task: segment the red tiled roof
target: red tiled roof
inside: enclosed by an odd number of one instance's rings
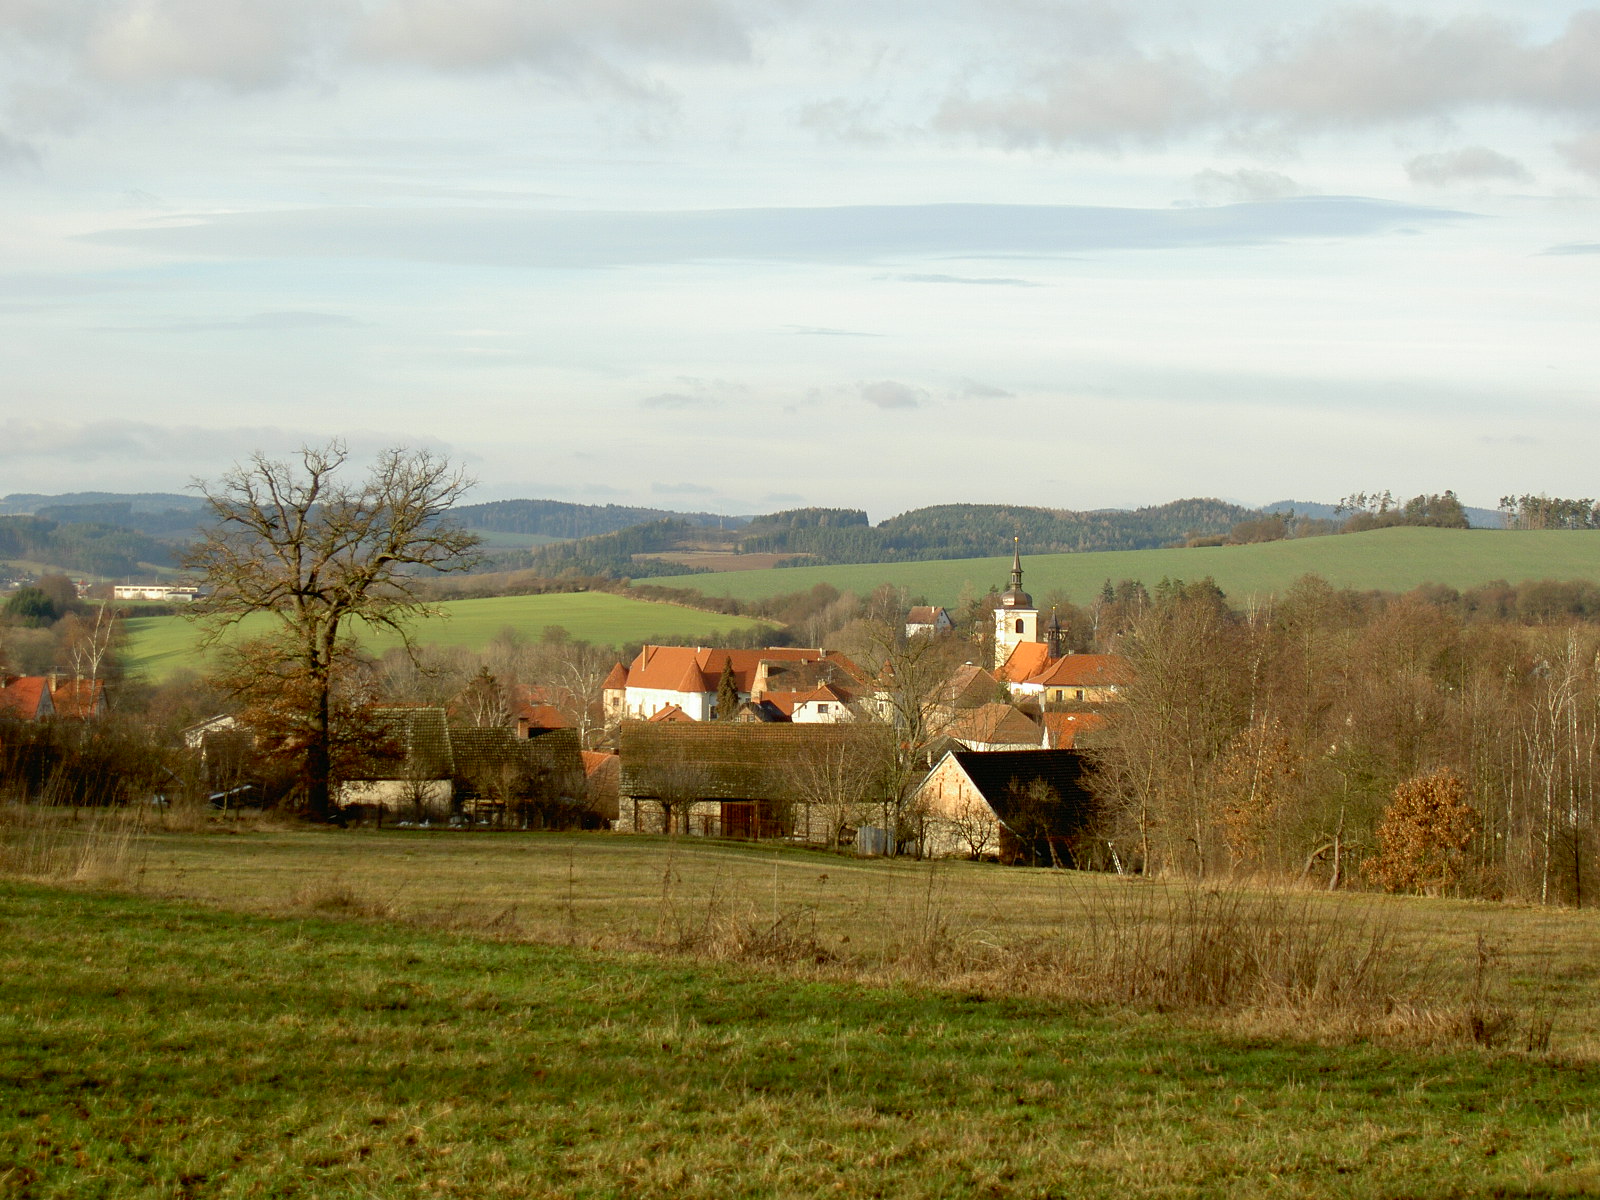
[[[669,704],[647,719],[651,723],[696,723],[694,718],[676,704]]]
[[[1126,683],[1130,677],[1126,659],[1119,655],[1109,654],[1074,654],[1061,657],[1026,679],[1027,683],[1048,687],[1102,687]]]
[[[810,662],[824,659],[824,653],[816,649],[792,648],[770,648],[750,650],[736,650],[645,645],[627,671],[626,686],[630,688],[705,693],[716,692],[725,663],[731,664],[737,689],[746,694],[750,693],[759,665],[764,661]]]
[[[0,714],[24,720],[37,720],[54,712],[47,677],[39,676],[23,676],[10,678],[0,690]]]
[[[1107,719],[1103,714],[1086,712],[1074,713],[1048,712],[1042,716],[1044,728],[1049,732],[1053,749],[1071,749],[1075,747],[1076,738],[1082,734],[1095,732],[1106,727]]]
[[[1012,706],[1000,703],[991,703],[978,708],[961,712],[946,731],[949,736],[963,742],[982,744],[1024,745],[1038,745],[1041,740],[1041,728]]]
[[[51,699],[56,715],[72,719],[85,719],[99,715],[104,709],[104,685],[102,680],[76,679],[60,683],[51,691]]]
[[[620,691],[626,688],[628,681],[628,671],[621,663],[617,661],[601,685],[601,691]]]
[[[1011,683],[1020,683],[1039,673],[1049,663],[1049,646],[1045,643],[1023,642],[1016,645],[1005,663],[995,673],[1000,680]]]
[[[549,729],[574,728],[573,723],[564,716],[560,709],[550,704],[523,704],[515,708],[513,715],[518,722],[525,722],[528,728]]]

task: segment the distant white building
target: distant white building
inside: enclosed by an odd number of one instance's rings
[[[114,585],[113,600],[133,600],[186,603],[194,601],[199,597],[200,588],[190,585],[133,584],[129,585]]]

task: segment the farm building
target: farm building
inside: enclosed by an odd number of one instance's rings
[[[624,722],[620,733],[621,771],[616,830],[738,838],[787,838],[828,844],[853,825],[866,800],[864,783],[881,728],[848,724],[688,723]]]
[[[1044,864],[1074,866],[1095,819],[1095,801],[1085,782],[1083,759],[1073,750],[1018,750],[981,752],[953,751],[944,756],[919,788],[913,802],[925,820],[924,849],[930,856],[998,857],[1003,861],[1024,860]]]

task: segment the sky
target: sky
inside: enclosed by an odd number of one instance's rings
[[[1522,492],[1593,496],[1600,419],[1600,8],[1563,3],[1320,3],[984,0],[0,0],[0,492],[177,491],[247,458],[345,438],[355,460],[392,446],[446,453],[478,480],[473,500],[533,497],[744,514],[809,504],[866,508],[874,521],[926,503],[993,502],[1089,510],[1212,495],[1248,504],[1453,490],[1474,506]]]

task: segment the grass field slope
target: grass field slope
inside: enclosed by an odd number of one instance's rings
[[[1600,1130],[1590,1118],[1600,1081],[1591,1039],[1568,1028],[1593,1016],[1595,914],[1407,900],[1384,905],[1406,942],[1448,945],[1469,975],[1484,930],[1515,959],[1516,989],[1560,1002],[1557,1038],[1547,1049],[1482,1048],[1469,1039],[1348,1035],[1308,1011],[1261,1014],[1076,1001],[1049,986],[1069,962],[1047,954],[1120,896],[1160,895],[1159,886],[1063,871],[862,861],[780,847],[680,846],[675,838],[245,831],[230,835],[176,832],[133,839],[94,888],[0,878],[0,1000],[0,1195],[20,1197],[726,1197],[1030,1198],[1047,1197],[1577,1197],[1600,1189]],[[1361,922],[1372,898],[1308,896],[1313,915]],[[1015,969],[972,975],[967,960],[998,953]],[[1471,984],[1440,979],[1446,1000]],[[706,945],[733,932],[720,959]]]
[[[1543,579],[1600,581],[1600,531],[1506,531],[1398,527],[1357,534],[1298,539],[1246,546],[1101,552],[1031,556],[1025,560],[1027,590],[1038,600],[1058,589],[1079,604],[1090,600],[1106,580],[1137,579],[1151,587],[1163,577],[1196,580],[1210,575],[1234,601],[1270,597],[1306,573],[1317,573],[1336,586],[1367,590],[1404,591],[1425,583],[1439,583],[1461,589],[1500,579],[1513,583]],[[788,568],[762,571],[716,573],[652,580],[662,585],[692,587],[709,596],[728,596],[743,600],[806,590],[820,582],[863,595],[885,582],[938,604],[953,605],[965,588],[982,594],[992,585],[1004,587],[1010,565],[1010,553],[992,558],[907,563]]]
[[[709,613],[676,605],[643,601],[604,593],[591,592],[456,600],[439,605],[445,615],[417,623],[414,634],[419,642],[479,649],[510,627],[527,641],[537,641],[548,626],[561,626],[575,639],[609,645],[663,638],[702,638],[711,641],[727,630],[758,628],[762,623],[752,619]],[[198,629],[180,616],[129,619],[125,624],[128,637],[125,659],[130,672],[155,682],[184,667],[202,668],[205,660],[198,646]],[[392,633],[382,632],[361,638],[368,649],[377,654],[400,643]],[[265,618],[253,618],[243,623],[244,632],[266,632],[272,624]]]

